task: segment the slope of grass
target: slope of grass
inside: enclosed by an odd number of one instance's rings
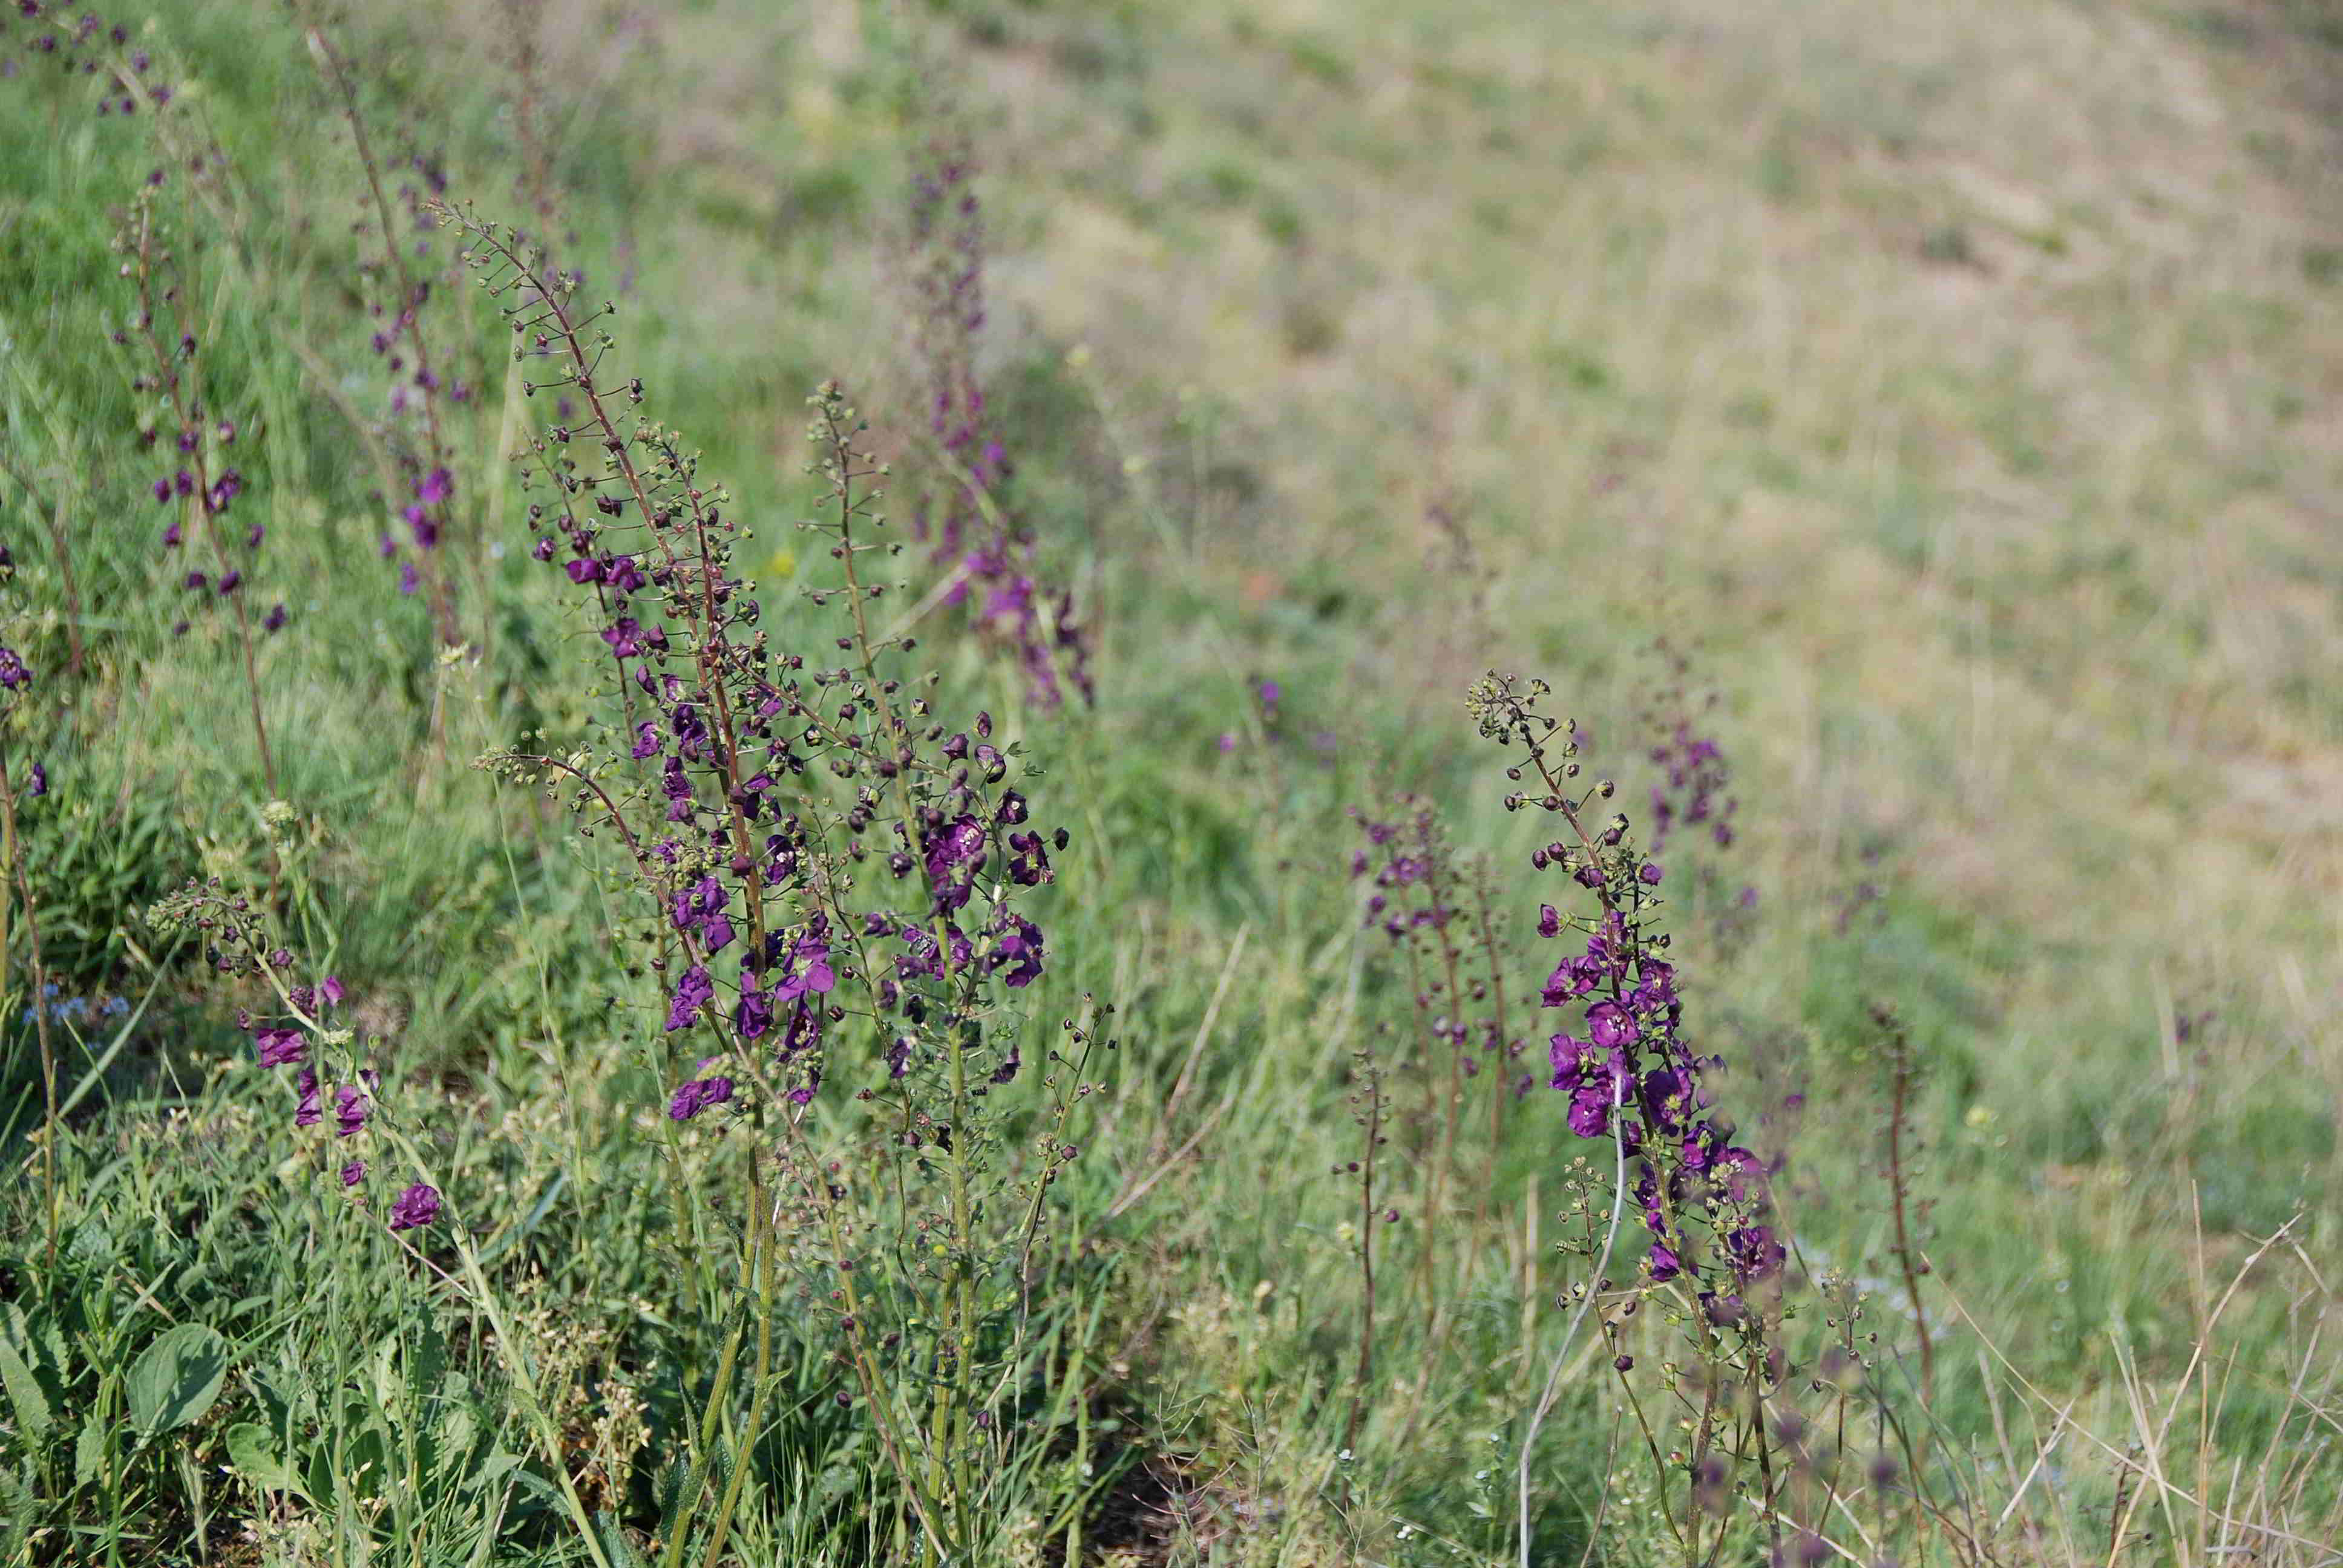
[[[1076,828],[1032,1018],[1071,1017],[1084,991],[1114,1000],[1123,1045],[1053,1239],[1052,1362],[1081,1391],[1019,1519],[1026,1556],[1126,1549],[1184,1561],[1503,1560],[1507,1445],[1558,1328],[1551,1256],[1559,1187],[1581,1148],[1534,1092],[1494,1161],[1490,1212],[1408,1240],[1453,1273],[1459,1327],[1387,1328],[1373,1416],[1340,1458],[1356,1305],[1350,1050],[1408,1015],[1359,935],[1345,808],[1413,788],[1502,854],[1525,925],[1527,829],[1498,809],[1503,760],[1473,740],[1461,692],[1490,667],[1535,671],[1594,738],[1592,759],[1638,798],[1638,698],[1670,639],[1720,695],[1741,842],[1714,859],[1757,916],[1688,918],[1687,985],[1752,1120],[1803,1094],[1782,1201],[1814,1271],[1889,1274],[1879,1086],[1862,1051],[1875,1000],[1897,1005],[1928,1065],[1915,1125],[1949,1443],[2017,1484],[2037,1443],[2100,1543],[2119,1470],[2060,1411],[2117,1449],[2201,1370],[2192,1356],[2227,1271],[2293,1220],[2228,1311],[2215,1466],[2284,1475],[2261,1446],[2331,1294],[2343,1081],[2343,235],[2333,69],[2343,60],[2316,6],[960,5],[929,10],[690,5],[613,24],[587,7],[357,9],[334,19],[384,145],[445,154],[453,195],[518,216],[539,188],[564,261],[611,294],[661,411],[769,523],[776,583],[818,578],[782,527],[804,498],[803,389],[825,374],[853,386],[915,477],[930,459],[901,275],[907,167],[940,129],[970,129],[989,228],[981,362],[1049,566],[1092,607],[1105,651],[1095,710],[1026,712],[1013,684],[937,616],[928,652],[971,705],[989,704],[1043,761],[1036,790]],[[374,1231],[321,1200],[242,1039],[137,914],[190,874],[255,874],[270,838],[229,652],[212,620],[176,637],[185,563],[157,549],[125,358],[105,341],[126,307],[106,251],[154,152],[77,83],[26,73],[0,85],[0,448],[13,645],[47,671],[67,658],[48,518],[65,518],[88,669],[9,740],[47,758],[56,793],[28,808],[30,865],[52,966],[90,995],[152,993],[120,1048],[68,1041],[64,1262],[45,1251],[35,1043],[10,999],[10,1334],[44,1392],[12,1388],[10,1515],[29,1560],[352,1562],[426,1541],[417,1562],[576,1552],[498,1354],[443,1287]],[[473,665],[436,662],[419,608],[371,548],[383,509],[304,344],[367,388],[366,321],[348,308],[363,186],[297,27],[271,7],[175,0],[143,42],[169,60],[252,194],[247,234],[201,235],[222,406],[294,618],[264,649],[266,706],[297,816],[294,911],[442,1128],[450,1182],[500,1214],[496,1271],[594,1504],[639,1530],[719,1324],[678,1321],[669,1181],[712,1180],[702,1143],[669,1165],[643,1131],[663,1087],[639,1064],[656,1000],[604,948],[606,883],[557,813],[463,767],[528,727],[574,730],[583,699],[562,673],[577,634],[526,556],[517,491],[486,500]],[[888,1487],[870,1433],[827,1403],[830,1369],[808,1352],[756,1452],[742,1561],[863,1561],[890,1549]],[[1602,1386],[1575,1383],[1544,1449],[1542,1543],[1639,1563],[1659,1549],[1632,1492],[1601,1505],[1617,1438]],[[121,1427],[122,1376],[165,1326],[218,1327],[235,1348],[216,1413],[169,1438]],[[533,410],[476,317],[484,392],[458,437],[482,471]],[[2201,1533],[2121,1540],[2127,1561],[2203,1561]],[[2033,1560],[2106,1559],[2099,1544],[2012,1538]],[[1897,1348],[1911,1327],[1890,1284],[1873,1304]]]

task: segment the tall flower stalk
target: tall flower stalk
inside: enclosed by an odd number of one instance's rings
[[[1076,619],[1071,591],[1049,589],[1036,578],[1035,540],[1013,510],[1009,492],[1012,466],[987,407],[976,355],[987,317],[983,280],[984,226],[974,186],[975,162],[967,136],[955,131],[930,137],[914,171],[910,211],[910,268],[919,304],[917,347],[926,380],[930,454],[940,475],[913,511],[915,528],[947,577],[940,591],[945,602],[964,607],[981,636],[1013,657],[1036,703],[1056,708],[1069,682],[1086,699],[1092,698],[1090,634]]]
[[[116,337],[144,359],[132,391],[151,402],[154,413],[141,437],[150,447],[167,437],[178,467],[153,481],[154,497],[171,517],[161,536],[166,552],[200,550],[211,567],[187,569],[181,586],[204,602],[225,603],[229,613],[258,758],[271,799],[281,798],[277,769],[264,713],[262,684],[256,653],[256,633],[245,590],[265,538],[265,526],[256,521],[239,530],[227,518],[245,485],[240,471],[226,460],[236,436],[236,425],[207,402],[202,375],[204,339],[175,250],[164,240],[156,207],[163,184],[151,181],[140,191],[119,246],[126,257],[122,270],[134,283],[136,307],[130,325]],[[285,619],[281,603],[262,618],[261,629],[273,632]]]
[[[1668,1369],[1667,1394],[1694,1402],[1687,1462],[1695,1477],[1727,1453],[1755,1455],[1765,1496],[1774,1485],[1765,1403],[1785,1372],[1773,1340],[1785,1251],[1769,1222],[1766,1170],[1715,1106],[1712,1079],[1723,1059],[1700,1049],[1689,1030],[1663,916],[1664,868],[1638,847],[1624,813],[1600,815],[1616,785],[1583,779],[1574,725],[1540,712],[1545,684],[1493,674],[1473,687],[1468,703],[1483,736],[1523,757],[1507,769],[1507,810],[1535,809],[1558,819],[1564,835],[1531,852],[1534,870],[1567,879],[1579,911],[1540,906],[1540,935],[1582,944],[1554,965],[1539,991],[1544,1007],[1564,1014],[1564,1028],[1551,1037],[1552,1087],[1569,1097],[1564,1117],[1574,1135],[1614,1145],[1610,1214],[1554,1364],[1557,1372],[1595,1296],[1614,1288],[1604,1276],[1624,1209],[1631,1197],[1647,1238],[1636,1277],[1615,1293],[1606,1334],[1644,1300],[1663,1301],[1684,1324],[1699,1375],[1684,1381]],[[1556,1394],[1552,1373],[1532,1417],[1519,1462],[1521,1550],[1527,1562],[1529,1473],[1535,1431]],[[1628,1352],[1614,1358],[1624,1395],[1659,1457]],[[1694,1562],[1706,1515],[1691,1509],[1668,1523]]]
[[[427,313],[433,281],[416,268],[408,254],[409,236],[437,227],[422,204],[443,194],[446,180],[418,159],[417,171],[429,187],[427,194],[411,184],[399,188],[401,215],[385,184],[385,166],[375,151],[354,80],[340,52],[322,27],[304,28],[309,49],[334,95],[364,179],[368,206],[380,253],[362,266],[387,298],[374,301],[371,347],[387,367],[394,384],[385,418],[376,421],[350,412],[361,437],[376,448],[384,477],[385,500],[407,532],[406,541],[385,535],[385,555],[409,555],[401,568],[401,588],[423,588],[440,643],[452,646],[461,641],[449,562],[461,518],[457,495],[460,465],[443,421],[442,403],[469,401],[470,388],[434,353]],[[415,412],[420,411],[419,429],[408,429]]]
[[[835,384],[816,390],[808,433],[823,498],[804,528],[826,543],[835,584],[804,590],[812,608],[838,618],[825,645],[790,652],[774,641],[757,588],[734,564],[750,514],[701,471],[698,452],[640,412],[646,387],[610,368],[612,303],[580,308],[574,284],[511,229],[442,206],[483,287],[508,321],[526,394],[571,398],[577,416],[544,426],[523,453],[536,558],[567,578],[595,636],[598,718],[575,743],[501,749],[481,764],[564,799],[587,832],[616,838],[639,899],[622,937],[639,945],[666,994],[649,1058],[669,1083],[664,1111],[670,1127],[705,1119],[743,1145],[736,1303],[758,1342],[748,1396],[759,1411],[772,1391],[769,1342],[784,1260],[799,1275],[795,1295],[829,1321],[838,1360],[903,1483],[927,1551],[956,1562],[995,1526],[983,1509],[1001,1432],[986,1369],[1013,1339],[1041,1191],[1079,1149],[1053,1137],[1021,1162],[1009,1160],[989,1098],[1021,1075],[1020,1020],[1010,1000],[1043,974],[1047,939],[1025,910],[1068,839],[1032,823],[1015,746],[998,746],[989,714],[956,729],[940,719],[934,678],[892,672],[914,641],[877,633],[871,608],[900,588],[870,575],[889,554],[864,421]],[[719,1471],[716,1415],[742,1369],[729,1349],[706,1399],[682,1518]],[[708,1534],[727,1530],[730,1506],[719,1498]]]

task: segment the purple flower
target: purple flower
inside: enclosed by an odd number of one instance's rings
[[[450,498],[453,489],[453,477],[445,467],[436,467],[417,484],[415,494],[417,500],[427,506],[435,506],[445,502]]]
[[[347,1138],[363,1131],[371,1111],[371,1101],[364,1091],[354,1086],[345,1086],[336,1091],[337,1136]]]
[[[388,1225],[395,1231],[404,1231],[427,1226],[437,1221],[441,1210],[441,1198],[437,1189],[427,1184],[416,1183],[400,1191],[391,1207]],[[347,1185],[350,1178],[346,1167],[345,1179]]]
[[[673,1032],[690,1027],[699,1011],[714,997],[714,983],[711,976],[704,967],[695,964],[689,968],[681,978],[673,997],[667,1022],[667,1031]]]
[[[365,1160],[353,1158],[341,1168],[339,1174],[342,1185],[347,1189],[355,1186],[363,1180],[367,1170]]]
[[[45,796],[49,790],[48,776],[44,763],[35,762],[30,769],[27,794],[34,797]]]
[[[260,1029],[253,1036],[257,1051],[259,1065],[265,1069],[301,1063],[306,1058],[306,1038],[298,1030],[279,1027]]]
[[[1008,843],[1011,852],[1009,867],[1010,879],[1020,886],[1033,886],[1054,879],[1041,836],[1037,832],[1009,834]]]
[[[17,689],[29,684],[32,678],[32,671],[14,649],[0,646],[0,689]]]
[[[1587,1023],[1595,1044],[1606,1048],[1620,1048],[1634,1044],[1640,1037],[1641,1031],[1633,1014],[1614,1001],[1604,1000],[1594,1004],[1588,1010]]]
[[[750,1040],[761,1038],[769,1029],[772,1017],[772,998],[761,990],[744,986],[734,1011],[735,1027],[741,1038]]]
[[[793,1000],[807,994],[828,994],[835,988],[835,974],[830,964],[828,946],[809,934],[796,943],[789,956],[789,968],[796,972],[787,975],[775,991],[776,1000]]]
[[[1042,973],[1043,934],[1037,927],[1015,914],[1003,912],[1007,930],[999,936],[992,958],[994,967],[1007,966],[1002,980],[1012,989],[1023,989]]]
[[[1735,1230],[1727,1234],[1727,1249],[1737,1275],[1745,1280],[1762,1279],[1776,1271],[1787,1257],[1785,1250],[1775,1239],[1770,1227],[1760,1224]]]
[[[963,814],[929,837],[924,862],[934,892],[936,908],[940,911],[957,910],[966,905],[972,890],[975,870],[981,863],[985,842],[984,829],[974,817]]]
[[[708,1106],[729,1101],[734,1091],[733,1080],[719,1074],[703,1081],[688,1081],[678,1088],[671,1098],[669,1110],[669,1119],[679,1121],[690,1120]]]
[[[316,1125],[322,1118],[321,1093],[319,1081],[314,1070],[304,1064],[297,1079],[297,1087],[299,1098],[294,1120],[297,1126]]]

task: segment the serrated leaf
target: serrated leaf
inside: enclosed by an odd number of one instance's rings
[[[447,1372],[447,1350],[446,1338],[436,1324],[427,1324],[406,1352],[404,1359],[408,1380],[410,1396],[418,1407],[437,1391]]]
[[[0,1386],[5,1388],[20,1430],[36,1441],[46,1434],[53,1419],[49,1403],[30,1367],[7,1338],[0,1337]]]
[[[76,1488],[88,1486],[96,1479],[103,1461],[106,1426],[96,1409],[93,1407],[77,1436],[75,1450],[75,1482]]]
[[[266,1428],[256,1422],[242,1422],[228,1427],[225,1438],[231,1465],[248,1481],[260,1489],[299,1493],[302,1489],[294,1472],[277,1452],[274,1437]]]
[[[166,1331],[151,1344],[131,1369],[126,1385],[133,1422],[149,1436],[191,1423],[207,1412],[221,1392],[229,1358],[228,1345],[223,1336],[207,1325],[186,1322]]]
[[[597,1513],[595,1518],[608,1556],[617,1568],[648,1568],[644,1559],[611,1513],[604,1511]]]
[[[689,1463],[679,1455],[662,1469],[658,1478],[657,1490],[660,1520],[659,1533],[662,1539],[669,1538],[677,1528],[683,1500],[682,1494],[689,1472]]]

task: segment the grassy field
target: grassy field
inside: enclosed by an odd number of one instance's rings
[[[35,677],[5,692],[10,877],[0,1017],[0,1563],[2329,1563],[2343,1536],[2343,1383],[2337,1376],[2343,987],[2343,15],[2316,0],[1526,4],[1319,2],[293,5],[166,0],[85,31],[67,6],[0,33],[0,637]],[[870,649],[843,626],[806,394],[835,377],[870,423],[893,529],[955,506],[1017,518],[1022,571],[1071,596],[1096,699],[1039,700],[1006,624],[974,628],[926,548],[884,559],[902,678],[933,670],[939,722],[1011,741],[1055,880],[999,891],[1048,930],[1039,980],[952,992],[946,1025],[842,1013],[809,1109],[739,1040],[736,1101],[686,1121],[665,1113],[703,1038],[661,1029],[684,921],[574,788],[486,754],[625,757],[635,709],[568,576],[530,558],[553,492],[503,460],[551,421],[598,451],[579,391],[547,387],[422,202],[445,198],[542,240],[618,341],[610,362],[722,483],[764,639],[820,668]],[[1730,1362],[1728,1328],[1605,1240],[1614,1143],[1575,1137],[1547,1080],[1539,906],[1595,907],[1529,853],[1562,829],[1504,808],[1510,753],[1478,739],[1465,689],[1489,670],[1544,678],[1666,877],[1668,955],[1719,1105],[1764,1159],[1787,1263],[1749,1302],[1779,1361]],[[382,1075],[365,1131],[290,1125],[291,1079],[253,1063],[271,989],[149,914],[194,877],[247,896]],[[1436,812],[1473,993],[1430,925],[1396,942],[1363,916],[1360,823]],[[1729,761],[1734,837],[1649,838],[1678,721]],[[242,481],[216,563],[198,498],[167,495],[178,430]],[[438,387],[400,387],[386,216],[424,303]],[[959,375],[1011,467],[982,486],[928,417]],[[981,229],[923,229],[914,182],[960,157]],[[1443,1043],[1493,986],[1519,1067]],[[163,359],[200,368],[200,410],[163,397],[139,316],[142,266]],[[827,764],[781,787],[826,825],[857,799]],[[454,474],[430,551],[398,516],[437,466]],[[934,1028],[945,1076],[890,1078],[886,1051]],[[394,1192],[427,1179],[446,1205],[431,1224],[386,1229]],[[957,1040],[1024,1064],[970,1098]],[[980,259],[981,324],[939,298]]]

